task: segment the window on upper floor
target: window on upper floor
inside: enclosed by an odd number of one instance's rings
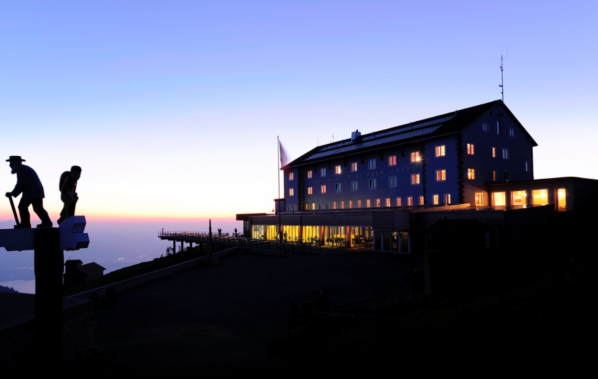
[[[510,137],[514,137],[514,128],[510,127],[512,128],[509,128],[509,135]]]
[[[309,203],[305,203],[305,210],[309,210]]]
[[[324,167],[325,168],[321,168],[320,171],[320,175],[321,177],[325,177],[326,175],[326,168]]]
[[[503,148],[502,153],[503,159],[509,159],[509,149],[507,148]]]
[[[397,176],[391,176],[389,177],[388,178],[388,186],[389,188],[393,188],[397,187]]]
[[[419,196],[419,205],[424,205],[424,196]]]
[[[438,194],[434,194],[433,197],[433,205],[439,205],[439,196]]]
[[[376,179],[369,179],[368,182],[368,188],[371,189],[376,189]]]
[[[496,125],[497,136],[498,135],[502,134],[501,133],[501,124],[500,120],[497,120]]]
[[[335,185],[335,189],[337,193],[341,192],[341,185],[340,183],[336,183]]]
[[[475,169],[472,168],[468,168],[467,175],[468,179],[471,180],[475,179]]]
[[[292,196],[290,197],[294,196],[294,190],[295,189],[291,188],[289,190],[289,196]]]
[[[389,166],[395,166],[396,164],[396,155],[391,155],[393,156],[389,156],[388,163]]]
[[[528,172],[529,172],[529,163],[527,160],[525,163],[525,171]]]
[[[492,158],[495,158],[496,156],[496,148],[494,147],[492,147]]]
[[[444,157],[445,155],[445,145],[435,146],[435,156],[438,157]]]
[[[313,193],[313,187],[309,186],[308,188],[307,186],[307,193],[308,195],[312,195]]]
[[[341,175],[342,171],[341,165],[336,165],[335,168],[335,174],[339,175],[340,173]]]
[[[353,191],[357,191],[358,189],[358,181],[352,181],[351,184],[351,190]]]
[[[376,159],[369,159],[368,162],[368,169],[371,170],[375,169],[376,167]]]
[[[436,181],[446,181],[446,170],[444,169],[440,169],[442,170],[436,170]]]
[[[294,172],[290,172],[288,176],[289,180],[289,181],[293,181],[294,179]]]
[[[357,172],[358,170],[358,163],[356,162],[352,162],[350,168],[351,166],[351,172]]]
[[[326,185],[321,185],[321,193],[324,194],[326,193]]]
[[[419,151],[416,151],[411,153],[411,162],[420,162],[421,160],[420,154]]]
[[[407,206],[413,206],[413,197],[407,197]]]
[[[412,185],[416,185],[420,184],[420,174],[412,174],[411,177],[411,183]]]
[[[310,180],[313,176],[313,170],[308,170],[307,173],[307,178],[310,178]]]
[[[503,174],[503,180],[506,182],[510,181],[509,180],[509,173],[508,171],[504,171]]]
[[[474,155],[474,144],[472,144],[468,143],[467,146],[467,154],[470,155]]]
[[[492,173],[493,179],[491,180],[496,181],[496,171],[493,171]]]
[[[484,122],[483,124],[482,122],[482,129],[484,132],[488,132],[488,124]]]

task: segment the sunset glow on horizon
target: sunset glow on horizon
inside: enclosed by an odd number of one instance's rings
[[[42,179],[46,194],[44,204],[55,224],[62,207],[57,183],[61,173],[76,164],[83,168],[78,187],[77,213],[91,220],[174,221],[218,220],[234,222],[237,213],[270,213],[278,194],[277,135],[292,160],[321,144],[349,138],[355,129],[367,133],[500,99],[501,55],[504,59],[504,102],[539,144],[534,150],[534,173],[536,178],[567,176],[598,178],[593,151],[597,139],[598,67],[597,6],[593,1],[575,1],[567,6],[551,2],[509,0],[498,3],[425,1],[420,3],[378,0],[366,1],[185,1],[124,0],[116,2],[22,1],[4,4],[0,13],[0,89],[2,137],[0,141],[0,182],[4,193],[13,189],[16,181],[5,161],[10,155],[21,155]],[[0,201],[0,220],[14,220],[7,198]]]

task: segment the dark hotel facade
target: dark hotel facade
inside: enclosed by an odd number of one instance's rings
[[[487,231],[487,247],[494,246],[504,239],[521,232],[524,224],[529,225],[556,214],[584,204],[598,189],[598,180],[569,177],[534,180],[533,148],[538,144],[501,100],[487,103],[367,134],[354,131],[347,139],[314,148],[282,168],[284,175],[284,199],[275,199],[275,214],[238,214],[237,220],[244,220],[244,233],[246,237],[295,242],[370,248],[374,250],[408,253],[425,249],[426,233],[440,220],[473,220]]]

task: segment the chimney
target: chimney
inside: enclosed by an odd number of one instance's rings
[[[351,141],[354,141],[360,137],[361,137],[361,132],[360,134],[359,130],[355,130],[357,131],[352,132],[351,137]]]

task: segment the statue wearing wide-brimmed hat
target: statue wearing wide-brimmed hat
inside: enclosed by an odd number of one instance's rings
[[[43,206],[44,190],[41,182],[35,171],[30,167],[22,164],[25,160],[18,156],[11,156],[5,161],[9,162],[12,174],[17,174],[17,183],[12,191],[6,193],[6,197],[16,197],[22,194],[18,207],[21,218],[21,223],[15,227],[22,228],[31,228],[30,218],[30,214],[28,210],[29,205],[32,205],[34,211],[42,221],[37,227],[52,227],[52,222]]]

